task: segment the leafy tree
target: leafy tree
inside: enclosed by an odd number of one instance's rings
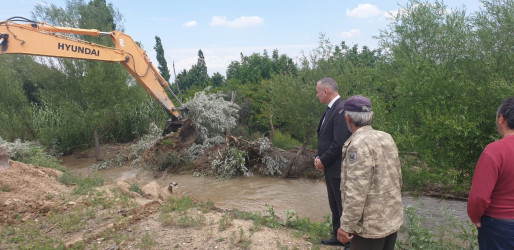
[[[292,58],[291,58],[284,54],[280,55],[279,56],[279,52],[276,48],[272,53],[272,69],[274,74],[276,74],[297,75],[298,69]]]
[[[225,82],[225,77],[218,72],[216,72],[211,78],[212,86],[215,87],[221,87]]]
[[[475,23],[464,11],[454,10],[450,11],[440,2],[430,3],[412,1],[395,17],[388,30],[380,32],[380,42],[387,54],[390,63],[383,69],[391,78],[383,80],[389,84],[388,100],[392,102],[387,109],[390,115],[389,129],[394,133],[401,149],[419,152],[430,165],[436,166],[441,170],[440,174],[451,175],[459,182],[471,174],[477,158],[485,145],[490,142],[495,133],[491,129],[491,120],[498,105],[504,97],[505,93],[512,93],[512,88],[504,84],[509,81],[502,75],[506,72],[510,76],[507,68],[502,68],[498,74],[484,66],[494,61],[493,52],[482,47],[485,43],[492,42],[486,33],[490,35],[508,30],[500,25],[489,26],[487,20],[498,18],[502,15],[491,18],[488,13],[509,13],[512,21],[512,6],[492,3],[485,5],[487,9],[483,12],[488,18],[478,15]],[[512,40],[507,38],[493,43],[498,48]],[[503,54],[512,57],[512,50],[502,50]],[[491,23],[498,23],[497,19]]]
[[[39,83],[44,86],[41,96],[44,104],[35,114],[35,120],[38,124],[37,129],[38,137],[43,143],[51,145],[55,143],[61,150],[68,150],[80,145],[92,145],[94,131],[98,134],[100,139],[104,141],[115,140],[130,140],[147,128],[148,121],[131,116],[140,110],[137,106],[142,105],[148,97],[140,86],[134,85],[134,81],[128,73],[120,64],[81,60],[65,59],[60,58],[53,60],[48,60],[48,65],[57,67],[64,76],[61,80],[50,80]],[[32,16],[57,26],[72,27],[87,29],[92,28],[104,31],[111,31],[115,29],[123,30],[120,22],[122,15],[110,4],[106,4],[105,0],[92,0],[87,3],[79,0],[67,1],[66,8],[59,8],[54,5],[45,6],[37,4]],[[107,37],[76,36],[77,38],[112,47],[112,40]]]
[[[503,78],[512,83],[514,79],[514,59],[512,56],[514,53],[514,36],[513,32],[514,22],[514,2],[510,0],[493,0],[489,1],[481,1],[485,8],[479,11],[473,20],[474,25],[476,28],[476,36],[477,46],[473,51],[476,58],[484,63],[475,68],[472,68],[470,73],[476,72],[472,75],[478,77],[486,81],[490,81],[489,77],[494,77]],[[483,74],[484,70],[494,74]]]
[[[0,104],[0,137],[9,141],[13,141],[17,138],[29,139],[33,139],[35,136],[32,130],[31,121],[31,107],[25,91],[24,90],[22,84],[23,79],[17,71],[21,68],[30,67],[35,64],[30,57],[26,57],[13,55],[2,55],[0,58],[0,81]]]
[[[250,83],[257,84],[262,80],[269,80],[273,74],[297,74],[297,68],[292,59],[283,54],[279,56],[278,50],[274,50],[271,59],[265,49],[263,54],[255,53],[249,56],[244,56],[241,52],[241,62],[235,61],[231,62],[227,68],[227,79],[233,79],[242,84]]]
[[[203,53],[200,49],[198,52],[198,59],[196,64],[192,66],[190,70],[184,70],[178,74],[175,80],[175,83],[182,88],[187,89],[195,88],[198,89],[202,89],[210,85],[210,79],[207,72],[207,68],[204,57]]]
[[[227,75],[226,88],[237,93],[235,102],[240,103],[241,108],[239,116],[240,118],[239,122],[251,132],[265,132],[269,131],[270,125],[269,121],[271,113],[270,104],[270,88],[269,81],[274,74],[297,75],[298,69],[292,59],[283,54],[280,56],[278,50],[274,50],[270,58],[266,50],[262,54],[256,53],[246,56],[241,53],[241,61],[234,61],[230,63],[227,69]]]
[[[322,108],[317,99],[315,89],[316,83],[320,78],[316,78],[305,74],[304,77],[296,77],[288,75],[274,75],[270,81],[270,87],[271,103],[270,107],[273,114],[273,118],[274,126],[282,131],[286,131],[302,142],[313,138],[321,114],[323,114]]]

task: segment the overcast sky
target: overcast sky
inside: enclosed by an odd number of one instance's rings
[[[330,0],[314,1],[292,0],[262,0],[258,1],[230,0],[170,0],[166,1],[148,0],[105,0],[119,10],[124,17],[125,33],[141,43],[152,61],[157,65],[153,48],[156,36],[161,37],[169,69],[175,61],[177,73],[196,63],[198,50],[202,49],[207,64],[209,75],[219,71],[224,76],[229,63],[240,59],[240,54],[249,55],[255,52],[262,53],[266,49],[270,55],[275,48],[281,54],[285,54],[294,59],[298,58],[303,50],[307,53],[317,46],[321,32],[335,45],[345,41],[350,47],[357,43],[360,48],[365,45],[373,49],[377,47],[377,41],[371,37],[379,35],[379,30],[387,28],[389,12],[395,13],[399,8],[406,6],[408,0],[389,1],[385,0]],[[0,21],[15,16],[30,17],[36,3],[53,4],[63,8],[66,1],[60,0],[34,1],[30,0],[4,0],[0,9]],[[480,0],[446,0],[445,4],[452,8],[465,9],[469,14],[480,9]]]

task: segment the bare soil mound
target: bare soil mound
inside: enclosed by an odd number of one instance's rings
[[[6,223],[10,224],[14,223],[18,218],[24,221],[38,217],[40,215],[44,215],[52,210],[54,211],[64,209],[65,206],[59,196],[63,194],[69,193],[71,189],[58,181],[58,178],[63,174],[60,171],[9,160],[10,168],[0,169],[0,224]]]
[[[169,249],[173,248],[186,249],[257,249],[296,248],[307,249],[314,246],[304,238],[293,236],[293,231],[286,229],[274,229],[255,225],[252,221],[233,218],[225,211],[213,207],[204,211],[201,205],[195,205],[186,211],[169,211],[174,206],[181,206],[182,196],[168,187],[162,187],[154,182],[144,185],[138,193],[131,191],[131,185],[125,182],[108,183],[85,195],[71,195],[72,188],[60,183],[59,178],[63,173],[57,170],[32,165],[14,161],[9,161],[11,168],[0,170],[0,225],[7,224],[11,225],[12,230],[4,230],[8,227],[0,227],[0,245],[1,249],[18,248],[45,249],[50,248],[73,247],[89,249]]]

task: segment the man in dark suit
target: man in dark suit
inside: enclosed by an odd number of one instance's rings
[[[332,214],[333,234],[331,238],[321,241],[322,244],[329,245],[343,245],[337,239],[337,231],[340,226],[340,218],[342,213],[341,192],[340,193],[341,173],[342,147],[351,134],[347,126],[344,116],[344,112],[342,112],[344,101],[338,94],[338,86],[334,79],[330,78],[323,78],[317,82],[316,91],[316,97],[324,104],[328,105],[327,109],[321,120],[317,129],[318,139],[318,152],[314,162],[316,168],[320,171],[324,171],[329,203]]]

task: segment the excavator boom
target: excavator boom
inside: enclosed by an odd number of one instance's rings
[[[165,90],[166,89],[173,93],[169,87],[169,85],[152,64],[145,51],[141,49],[131,37],[119,31],[103,32],[93,29],[81,29],[51,26],[45,23],[41,23],[31,22],[27,24],[22,24],[15,22],[11,19],[4,21],[0,21],[0,54],[22,54],[53,57],[68,58],[121,63],[130,73],[160,105],[171,117],[172,122],[182,120],[179,110],[170,99]],[[64,34],[70,34],[94,36],[109,36],[112,40],[114,44],[114,48],[101,45],[78,39]]]

